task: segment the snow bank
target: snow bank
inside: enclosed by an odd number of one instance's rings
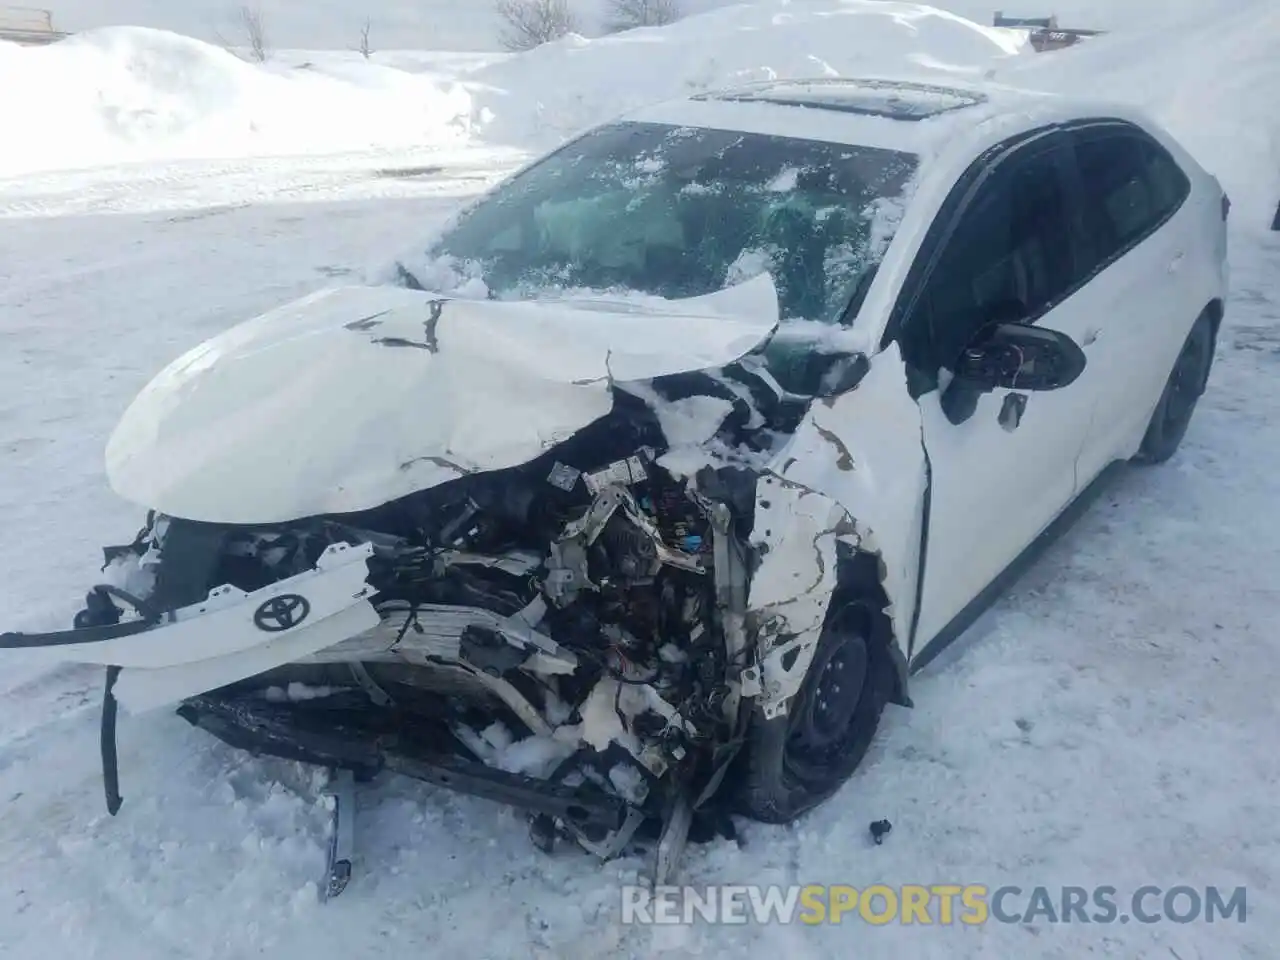
[[[135,161],[313,154],[452,145],[469,136],[520,146],[548,146],[571,132],[645,103],[729,83],[774,77],[923,70],[974,74],[1019,51],[1022,39],[919,4],[857,0],[770,1],[716,9],[665,28],[637,30],[593,41],[575,35],[520,56],[458,57],[382,53],[367,61],[349,52],[276,54],[265,64],[250,63],[215,45],[150,28],[112,27],[89,31],[45,48],[0,45],[0,90],[21,92],[0,97],[0,126],[7,146],[0,153],[0,176]]]
[[[462,86],[374,64],[316,65],[287,69],[248,63],[220,48],[193,39],[151,29],[120,27],[87,32],[50,46],[32,48],[0,43],[0,125],[5,145],[0,152],[0,175],[128,161],[195,157],[206,158],[323,153],[453,142],[467,136],[472,101]]]
[[[356,50],[366,19],[370,26],[370,41],[374,50],[499,51],[501,25],[492,0],[368,0],[356,4],[348,0],[256,0],[250,6],[261,11],[268,40],[273,48]],[[59,0],[51,5],[59,29],[78,31],[125,24],[160,28],[212,42],[243,42],[244,30],[239,18],[241,4],[232,0]],[[1139,29],[1152,22],[1165,22],[1180,15],[1201,13],[1207,6],[1220,11],[1250,0],[1069,0],[935,0],[934,5],[988,25],[996,8],[1011,16],[1040,17],[1056,13],[1062,26],[1118,30]],[[610,3],[606,0],[568,0],[582,34],[595,37],[603,33]],[[688,17],[734,4],[734,0],[678,0],[681,11]],[[793,7],[803,7],[811,0],[794,0]]]
[[[978,74],[1025,49],[1025,39],[1014,32],[984,27],[956,15],[921,4],[872,0],[763,0],[759,3],[726,7],[661,28],[635,30],[595,40],[575,35],[469,73],[479,108],[480,131],[490,139],[544,145],[577,130],[647,103],[730,84],[780,78],[914,72]]]
[[[431,53],[384,49],[367,61],[352,51],[277,51],[266,65],[248,63],[219,47],[156,29],[117,27],[91,31],[42,49],[0,43],[1,176],[130,161],[342,153],[458,145],[468,137],[535,150],[642,104],[733,83],[778,77],[889,74],[993,76],[1011,84],[1136,102],[1168,125],[1227,185],[1243,217],[1269,216],[1280,192],[1280,60],[1273,52],[1280,34],[1280,7],[1271,0],[1128,0],[1062,0],[1052,6],[1063,24],[1114,30],[1071,50],[1037,55],[1028,50],[1023,32],[990,28],[990,0],[936,0],[947,10],[894,0],[771,0],[728,6],[721,0],[687,0],[687,18],[667,28],[637,30],[593,40],[575,35],[523,55]],[[479,10],[458,0],[436,0],[413,16],[457,15],[458,23],[478,24]],[[159,14],[176,6],[133,0],[100,15]],[[347,15],[316,0],[306,16],[337,29]],[[1002,5],[1010,15],[1044,13],[1039,7],[1011,1]],[[303,15],[303,7],[282,1],[267,13]],[[587,23],[603,0],[576,0]],[[391,15],[375,2],[369,16]],[[410,34],[391,31],[399,46]]]
[[[1273,0],[1232,0],[1214,5],[1169,4],[1162,19],[1147,22],[1146,28],[1094,39],[1075,48],[1029,58],[998,72],[1002,81],[1079,95],[1128,101],[1145,109],[1163,124],[1221,180],[1233,199],[1233,221],[1251,226],[1268,226],[1280,194],[1280,7]]]
[[[367,18],[370,26],[370,43],[376,49],[498,50],[498,25],[491,0],[364,0],[359,4],[346,0],[254,0],[248,5],[261,12],[267,39],[275,48],[356,49]],[[55,23],[62,30],[79,31],[126,24],[158,28],[214,42],[244,42],[244,31],[239,12],[242,4],[233,0],[58,0],[53,6]]]
[[[499,51],[502,25],[492,0],[365,0],[357,5],[350,0],[257,0],[249,5],[261,12],[267,38],[274,48],[356,50],[367,19],[371,46],[376,50],[409,49],[464,51]],[[59,29],[76,31],[125,24],[160,28],[214,42],[243,42],[245,32],[240,19],[240,3],[230,0],[56,0],[55,22]],[[603,34],[609,14],[610,0],[568,0],[579,32],[590,37]],[[732,4],[735,0],[678,0],[681,12],[688,16]],[[990,11],[982,11],[981,18],[989,18]]]

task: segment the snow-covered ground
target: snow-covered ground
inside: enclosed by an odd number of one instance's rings
[[[228,750],[169,714],[121,718],[122,808],[116,819],[103,812],[97,750],[100,672],[0,673],[0,956],[23,960],[57,956],[137,960],[285,955],[323,960],[410,954],[521,957],[780,955],[788,957],[1274,959],[1280,937],[1279,757],[1272,748],[1280,673],[1270,624],[1280,604],[1280,518],[1274,495],[1280,450],[1280,237],[1263,231],[1280,193],[1280,13],[1264,0],[1114,4],[1085,0],[1054,4],[1064,24],[1094,26],[1109,11],[1119,35],[1052,56],[1023,53],[1009,35],[903,5],[769,0],[650,33],[562,44],[519,58],[387,53],[370,65],[348,54],[292,52],[264,70],[170,35],[111,30],[42,52],[0,47],[0,90],[45,91],[0,103],[0,629],[61,627],[96,574],[99,545],[130,537],[140,518],[108,492],[101,467],[104,439],[130,398],[168,359],[239,319],[334,281],[348,280],[424,235],[459,203],[543,142],[637,101],[745,76],[897,69],[970,73],[994,69],[1001,80],[1121,96],[1148,105],[1222,177],[1234,199],[1233,290],[1213,378],[1181,453],[1166,468],[1126,472],[1070,534],[956,648],[914,682],[915,710],[892,709],[868,761],[838,797],[789,829],[746,825],[742,845],[721,842],[689,851],[683,878],[691,883],[935,883],[1248,886],[1250,911],[1246,925],[885,927],[635,929],[619,926],[619,888],[644,866],[637,856],[603,867],[573,850],[549,858],[530,849],[521,817],[494,805],[391,779],[361,792],[358,878],[339,901],[316,903],[328,819],[310,771]],[[882,847],[869,843],[866,824],[887,817],[895,827]],[[56,133],[37,123],[42,102],[64,119]],[[951,0],[944,5],[990,22],[975,2]],[[312,22],[338,19],[313,3]],[[103,24],[107,5],[82,3]]]

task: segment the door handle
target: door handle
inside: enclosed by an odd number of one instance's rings
[[[1102,329],[1097,327],[1093,327],[1086,330],[1080,344],[1083,347],[1087,347],[1096,342],[1099,337]]]
[[[1175,273],[1179,271],[1185,259],[1185,253],[1180,251],[1172,259],[1168,265],[1168,273]]]
[[[998,417],[998,424],[1007,432],[1011,432],[1017,429],[1020,423],[1027,404],[1027,395],[1018,393],[1009,393],[1004,398]]]

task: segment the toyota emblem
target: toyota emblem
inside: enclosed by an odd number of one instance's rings
[[[268,599],[257,608],[253,616],[254,624],[261,630],[267,632],[282,632],[298,625],[308,617],[311,608],[308,600],[299,594],[283,594]]]

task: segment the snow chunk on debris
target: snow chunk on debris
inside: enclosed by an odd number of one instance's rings
[[[493,765],[507,772],[542,778],[549,776],[559,764],[576,750],[576,744],[552,737],[535,735],[515,742],[498,752]]]
[[[663,433],[672,447],[704,444],[712,438],[733,408],[729,401],[721,398],[702,395],[689,397],[674,401],[656,404],[655,411]]]
[[[113,559],[103,570],[102,582],[139,598],[146,598],[155,586],[157,551],[153,548],[147,554],[141,557],[131,553]]]
[[[327,686],[312,686],[298,682],[291,682],[284,688],[273,686],[266,688],[263,694],[264,698],[272,702],[299,702],[331,696],[338,692],[338,688]]]
[[[487,765],[507,772],[540,778],[548,777],[559,763],[573,753],[577,746],[576,738],[535,735],[517,740],[503,723],[496,721],[480,732],[461,725],[454,732],[461,742]]]
[[[642,773],[635,766],[624,764],[617,764],[610,769],[608,774],[609,782],[620,797],[633,804],[642,804],[648,793],[648,785]]]
[[[620,744],[634,755],[640,751],[639,740],[624,726],[620,714],[620,701],[625,693],[618,682],[611,678],[604,678],[597,683],[581,708],[582,723],[578,733],[581,740],[598,751],[603,752],[614,742]]]
[[[513,736],[506,726],[499,721],[494,721],[480,733],[481,738],[496,751],[500,752],[510,747],[514,740]]]

